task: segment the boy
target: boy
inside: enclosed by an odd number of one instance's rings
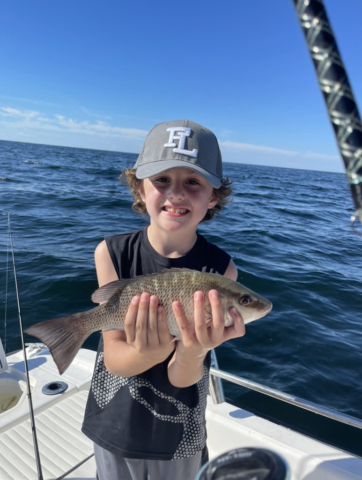
[[[212,310],[212,323],[210,328],[206,328],[203,293],[196,292],[194,298],[194,314],[195,330],[188,329],[188,322],[178,301],[173,302],[173,310],[181,332],[181,340],[173,342],[167,328],[164,308],[158,305],[158,298],[145,292],[131,301],[125,321],[125,331],[105,331],[99,345],[94,374],[82,431],[94,441],[98,479],[103,480],[192,480],[207,457],[205,415],[210,363],[210,350],[229,339],[244,335],[245,331],[242,319],[235,309],[231,311],[235,326],[225,328],[223,315],[217,291],[213,290],[208,293]],[[188,268],[222,274],[236,281],[237,270],[229,255],[195,232],[200,222],[211,218],[220,211],[231,191],[229,181],[223,179],[221,157],[217,139],[211,131],[194,122],[183,120],[162,123],[154,127],[148,135],[134,168],[126,170],[125,174],[135,200],[133,208],[150,216],[149,226],[138,231],[106,238],[96,249],[95,260],[99,287],[115,280],[159,272],[169,268]]]

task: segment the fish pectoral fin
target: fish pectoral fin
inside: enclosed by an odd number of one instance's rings
[[[211,327],[212,323],[212,318],[211,318],[207,320],[206,321],[206,327],[209,328]]]
[[[195,332],[195,328],[194,324],[190,324],[183,330],[188,330],[190,332],[194,334]],[[181,331],[177,336],[176,335],[172,341],[173,342],[175,342],[182,339]]]
[[[207,324],[211,324],[212,318],[211,307],[210,303],[206,303],[204,308],[205,320]]]

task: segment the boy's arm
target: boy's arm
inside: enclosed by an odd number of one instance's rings
[[[163,308],[158,312],[158,298],[145,293],[132,301],[125,320],[125,331],[118,330],[103,332],[104,348],[104,360],[107,370],[112,374],[125,377],[136,375],[142,373],[157,364],[165,360],[174,349],[174,345],[170,343],[172,339],[167,328],[165,313]],[[105,241],[97,246],[95,253],[95,262],[99,287],[119,279],[116,272]]]
[[[233,261],[234,260],[230,260],[229,264],[224,274],[224,276],[225,276],[235,281],[237,281],[238,273],[237,269]]]
[[[181,332],[182,339],[177,342],[176,351],[171,360],[168,367],[168,376],[171,383],[175,386],[181,388],[187,387],[196,383],[202,378],[204,371],[203,363],[206,355],[209,350],[232,338],[236,338],[245,334],[245,328],[242,318],[234,308],[230,312],[234,320],[234,325],[231,327],[225,327],[224,322],[224,316],[217,291],[213,290],[209,292],[209,298],[212,310],[212,324],[210,328],[206,327],[204,308],[204,298],[202,292],[196,292],[194,297],[195,311],[195,333],[188,328],[188,322],[182,310],[180,302],[174,302],[173,307],[174,313]],[[233,280],[237,280],[237,269],[233,261],[231,260],[224,275]]]

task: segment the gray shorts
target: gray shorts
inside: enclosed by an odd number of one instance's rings
[[[97,478],[100,480],[193,480],[201,467],[202,457],[202,452],[198,452],[195,456],[179,460],[167,461],[158,460],[136,459],[123,458],[110,452],[95,444],[94,445],[94,450],[97,469]]]

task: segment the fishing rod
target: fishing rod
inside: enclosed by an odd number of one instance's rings
[[[315,68],[320,88],[324,97],[328,113],[336,138],[340,153],[342,157],[356,210],[351,219],[351,225],[354,230],[354,222],[358,217],[362,225],[362,126],[361,119],[358,109],[338,47],[322,0],[292,0],[295,6],[298,18],[306,40],[309,52]]]
[[[28,367],[28,364],[24,340],[19,297],[16,272],[15,259],[12,237],[11,228],[10,218],[10,214],[11,213],[7,212],[8,222],[8,229],[12,256],[14,275],[15,286],[16,292],[18,311],[19,322],[20,328],[20,334],[22,343],[22,347],[24,358],[24,363],[27,382],[27,393],[29,404],[30,417],[34,448],[36,465],[37,468],[38,480],[43,480],[43,477],[38,444],[35,423],[33,406]],[[6,213],[2,214],[6,216]]]

